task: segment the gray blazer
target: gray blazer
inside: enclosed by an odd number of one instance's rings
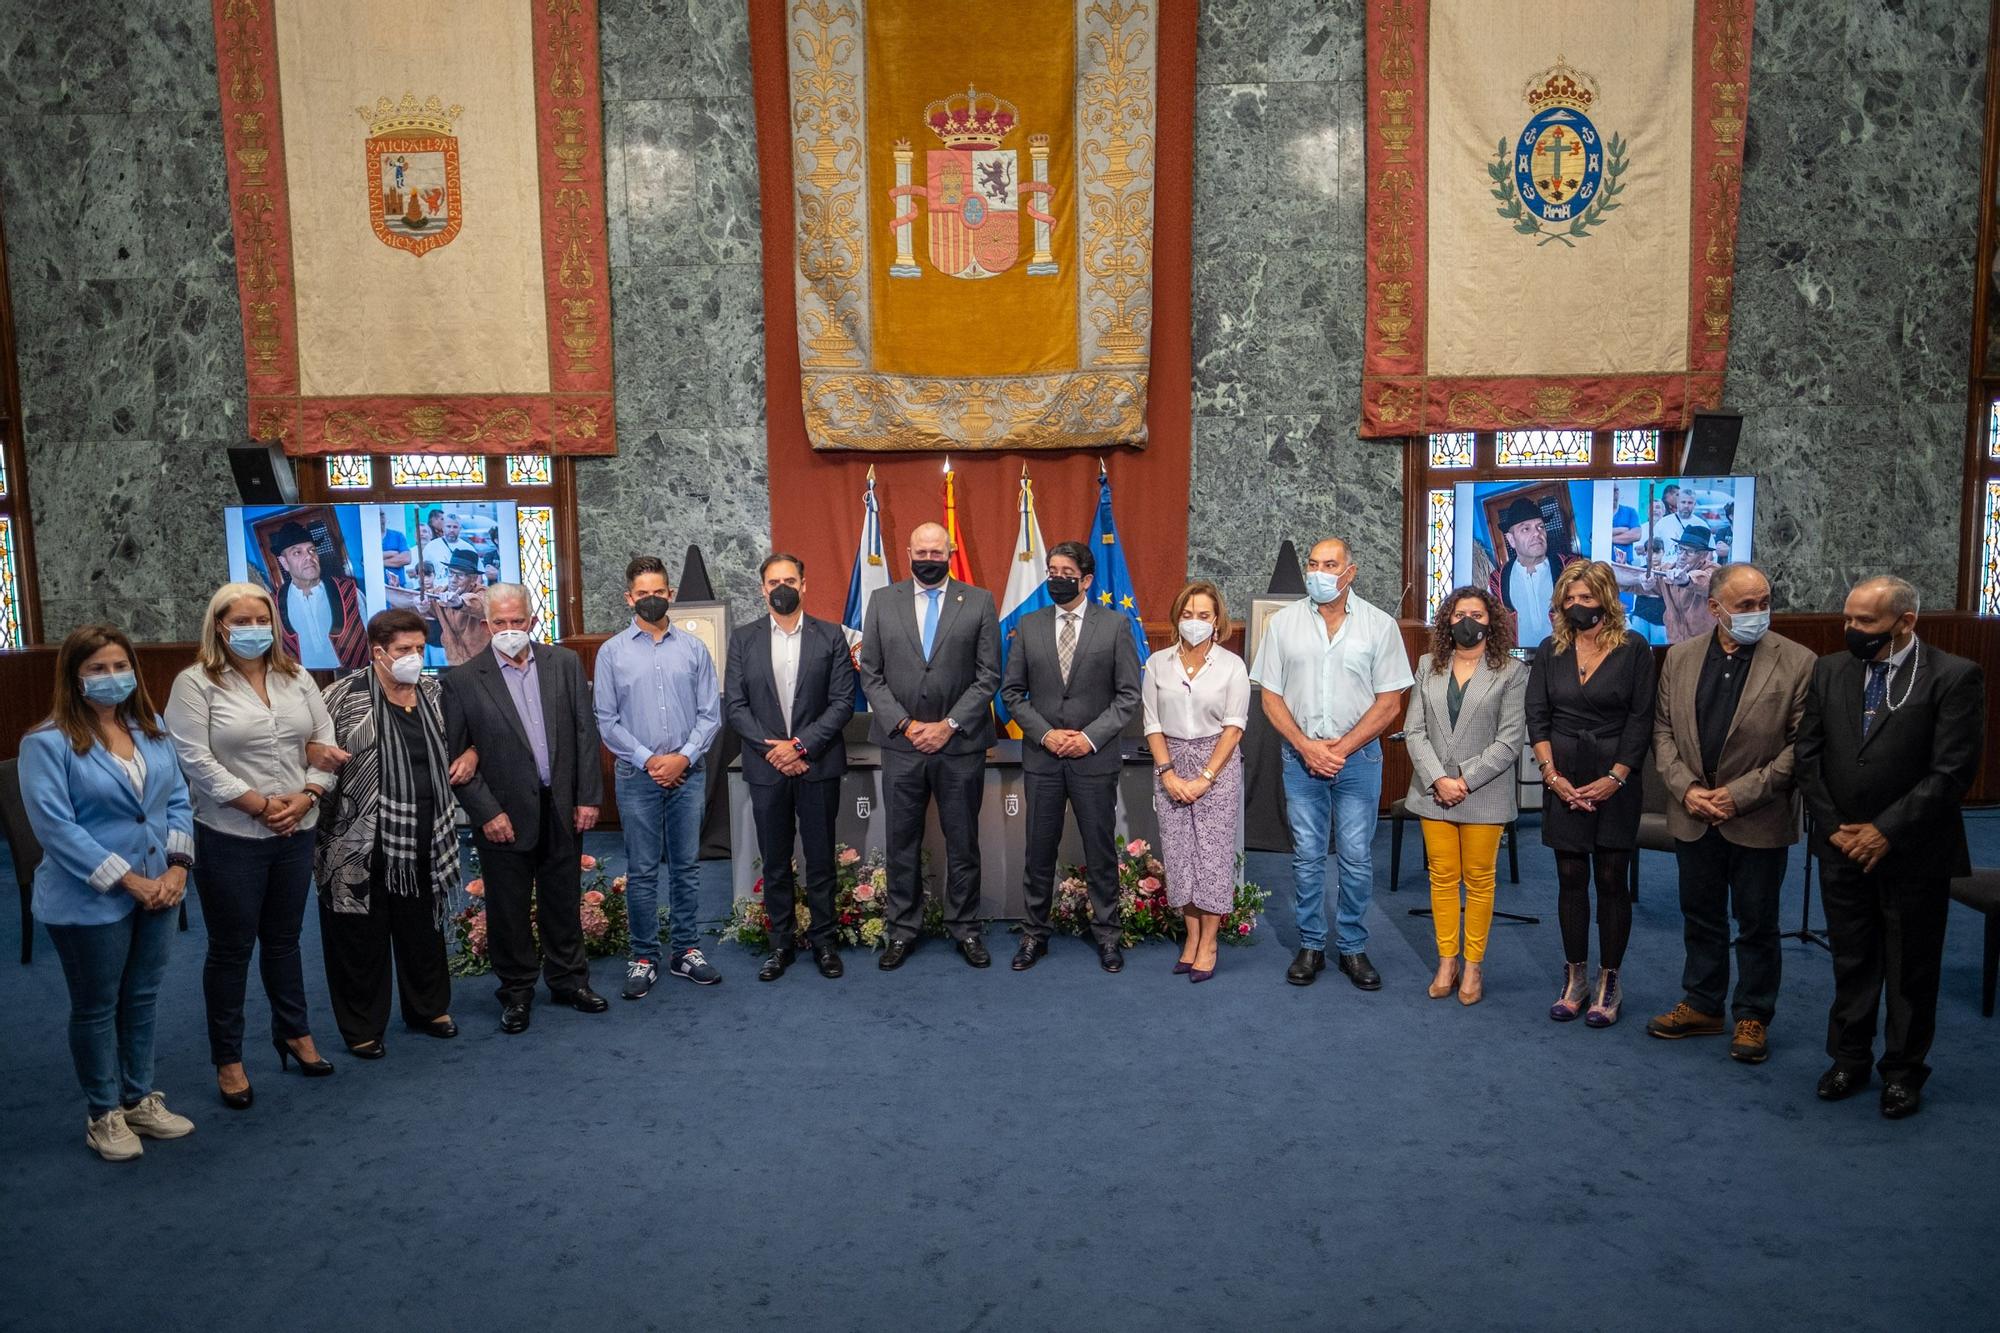
[[[927,662],[922,651],[921,627],[916,616],[914,580],[903,580],[876,592],[869,600],[858,664],[862,687],[871,708],[870,739],[887,748],[915,752],[915,745],[901,733],[905,722],[954,720],[958,727],[944,754],[982,753],[995,742],[991,705],[1000,680],[997,612],[990,592],[952,580],[945,582],[932,655]]]
[[[1030,772],[1053,772],[1066,766],[1080,774],[1114,773],[1122,767],[1120,735],[1139,707],[1142,671],[1125,616],[1095,606],[1083,613],[1068,681],[1062,679],[1057,642],[1057,608],[1049,606],[1028,614],[1015,628],[1000,696],[1023,733],[1022,767]],[[1077,759],[1064,759],[1042,747],[1042,739],[1053,729],[1080,730],[1095,747],[1092,753]]]
[[[1430,653],[1419,659],[1404,728],[1413,774],[1405,802],[1410,813],[1422,818],[1460,824],[1503,824],[1515,819],[1518,809],[1514,770],[1526,739],[1525,701],[1529,675],[1527,665],[1509,657],[1497,673],[1482,659],[1466,688],[1456,728],[1451,721],[1447,697],[1450,669],[1434,673]],[[1471,790],[1461,803],[1447,809],[1430,796],[1429,787],[1455,764]]]

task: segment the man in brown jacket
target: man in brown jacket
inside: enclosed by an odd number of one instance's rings
[[[1722,1033],[1729,982],[1730,914],[1736,915],[1738,972],[1731,1057],[1751,1064],[1764,1061],[1780,982],[1779,899],[1790,846],[1799,839],[1801,805],[1794,783],[1794,745],[1816,657],[1808,648],[1769,631],[1771,591],[1766,575],[1752,564],[1732,564],[1714,571],[1706,604],[1715,628],[1670,647],[1660,676],[1654,735],[1655,760],[1672,798],[1666,817],[1676,842],[1686,951],[1683,1002],[1646,1024],[1651,1036],[1669,1039]]]

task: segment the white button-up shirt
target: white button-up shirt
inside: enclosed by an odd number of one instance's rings
[[[1310,739],[1337,739],[1352,729],[1374,703],[1377,694],[1408,689],[1414,679],[1396,620],[1351,592],[1347,596],[1347,612],[1338,631],[1329,637],[1320,609],[1309,599],[1302,599],[1271,615],[1250,678],[1264,690],[1281,693],[1295,721]]]
[[[301,590],[296,583],[290,585],[286,594],[289,621],[298,638],[300,663],[309,669],[334,669],[341,666],[330,640],[332,617],[328,584],[323,580],[309,593]]]
[[[334,745],[335,732],[318,687],[303,671],[288,675],[272,669],[265,678],[268,708],[241,674],[226,668],[217,682],[198,665],[185,669],[176,679],[163,715],[192,795],[196,821],[220,832],[243,838],[267,838],[275,835],[257,818],[228,804],[252,790],[267,797],[295,794],[309,783],[330,792],[337,782],[334,774],[309,769],[304,751],[308,740]],[[319,812],[317,803],[299,820],[298,829],[314,828]]]
[[[1524,564],[1517,561],[1511,574],[1509,591],[1516,614],[1519,647],[1534,648],[1550,635],[1552,623],[1551,605],[1554,586],[1554,562],[1546,557],[1532,571]]]
[[[781,706],[787,737],[793,733],[793,709],[795,700],[803,630],[805,619],[801,612],[794,628],[786,632],[775,616],[771,616],[771,655],[775,689]]]
[[[1177,643],[1152,654],[1145,664],[1142,681],[1143,734],[1161,734],[1174,740],[1198,740],[1218,735],[1227,727],[1247,727],[1251,683],[1243,658],[1218,645],[1211,648],[1205,667],[1190,678],[1180,664]]]

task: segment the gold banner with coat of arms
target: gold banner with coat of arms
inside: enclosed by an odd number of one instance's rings
[[[1029,0],[983,8],[867,0],[796,0],[787,9],[795,230],[794,279],[805,425],[813,448],[875,450],[1088,447],[1145,442],[1152,333],[1157,0]]]

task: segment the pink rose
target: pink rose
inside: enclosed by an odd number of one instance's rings
[[[853,896],[857,902],[868,902],[873,900],[876,892],[872,883],[864,882],[856,885],[853,891]]]
[[[605,895],[600,891],[592,890],[586,892],[583,896],[583,901],[594,906],[600,905],[603,903]]]
[[[1139,887],[1148,894],[1157,894],[1162,888],[1161,881],[1154,877],[1148,876],[1139,880]]]
[[[858,864],[862,858],[859,850],[852,848],[843,848],[839,856],[840,864],[850,866]]]
[[[465,890],[468,896],[475,898],[483,898],[484,890],[483,877],[473,879],[465,885]]]
[[[598,865],[597,859],[593,856],[586,853],[581,856],[580,863],[581,869],[587,871],[596,869]]]
[[[1238,924],[1237,930],[1238,936],[1246,936],[1250,934],[1253,928],[1248,921]]]
[[[1126,851],[1129,855],[1136,856],[1144,855],[1149,850],[1149,846],[1144,840],[1134,839],[1126,845]]]
[[[627,877],[622,875],[617,877],[612,881],[611,888],[614,893],[622,894],[626,891]]]

